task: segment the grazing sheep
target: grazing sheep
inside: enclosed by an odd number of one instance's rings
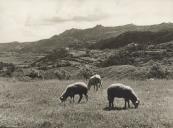
[[[130,107],[129,101],[130,99],[135,107],[136,108],[137,108],[140,102],[137,96],[132,88],[128,86],[124,85],[120,83],[116,83],[118,84],[113,84],[108,87],[107,92],[109,104],[109,108],[113,108],[114,106],[113,101],[114,103],[114,99],[115,97],[120,98],[124,98],[125,102],[125,104],[124,108],[126,108],[126,102],[128,103],[128,107]]]
[[[68,97],[71,97],[71,100],[72,98],[74,103],[74,97],[77,93],[80,97],[78,101],[79,104],[83,96],[83,93],[85,95],[87,102],[88,100],[88,94],[87,96],[88,89],[86,84],[82,82],[77,82],[72,84],[71,84],[67,86],[67,87],[60,97],[60,99],[63,103]]]
[[[91,86],[94,86],[94,91],[96,89],[97,92],[98,88],[100,88],[102,86],[101,79],[100,75],[96,74],[97,75],[92,75],[94,76],[90,77],[88,84],[88,90],[90,90]]]

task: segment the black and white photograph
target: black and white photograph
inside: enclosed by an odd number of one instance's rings
[[[173,128],[173,0],[0,0],[0,128]]]

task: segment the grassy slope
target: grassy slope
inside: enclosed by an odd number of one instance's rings
[[[103,82],[103,89],[95,93],[92,88],[89,94],[89,100],[86,104],[85,97],[80,104],[75,103],[70,104],[68,100],[65,106],[60,102],[58,98],[61,94],[61,93],[65,88],[67,84],[74,82],[75,81],[60,81],[54,80],[44,81],[22,82],[1,79],[0,84],[0,126],[29,127],[54,127],[63,128],[61,127],[70,128],[76,127],[89,128],[93,127],[98,128],[114,127],[121,128],[127,127],[130,128],[135,128],[144,127],[148,128],[159,127],[163,128],[169,127],[173,127],[173,111],[172,107],[173,103],[173,91],[172,80],[168,81],[164,80],[144,81],[128,81],[130,80],[115,81],[107,80]],[[108,103],[106,95],[106,89],[109,84],[117,82],[127,83],[132,86],[137,93],[140,99],[141,99],[141,103],[138,109],[130,109],[126,110],[120,109],[124,104],[123,100],[119,99],[117,100],[116,105],[120,110],[114,110],[108,111],[107,109]],[[76,102],[78,97],[76,95]]]

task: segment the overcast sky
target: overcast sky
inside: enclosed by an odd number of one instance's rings
[[[114,26],[127,24],[131,23],[141,25],[158,24],[164,22],[173,22],[173,0],[0,0],[0,43],[6,42],[17,41],[32,41],[50,37],[56,34],[59,34],[67,29],[74,28],[85,28],[92,27],[98,24],[102,24],[104,26]]]

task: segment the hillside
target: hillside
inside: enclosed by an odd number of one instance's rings
[[[25,77],[38,78],[44,77],[46,79],[72,79],[85,78],[90,76],[95,73],[98,73],[102,75],[102,77],[114,77],[118,79],[124,78],[137,79],[146,79],[152,77],[161,78],[155,74],[161,74],[162,78],[173,78],[172,66],[173,62],[173,24],[167,24],[163,24],[148,26],[136,26],[132,24],[127,25],[123,26],[113,27],[104,27],[98,24],[96,27],[82,30],[78,29],[74,29],[68,30],[63,33],[54,36],[49,39],[46,39],[34,42],[27,42],[22,44],[17,42],[16,43],[0,44],[0,48],[2,48],[2,53],[0,57],[0,62],[2,62],[0,71],[1,76],[12,76],[21,78]],[[7,66],[9,62],[15,64],[15,68],[13,72],[10,71],[12,70]],[[151,75],[150,71],[156,64],[156,73],[152,74]],[[112,72],[107,72],[108,74],[105,73],[107,69]]]
[[[130,31],[146,31],[157,32],[163,30],[164,30],[168,31],[173,30],[173,23],[162,23],[162,24],[143,26],[138,26],[133,24],[129,24],[121,26],[111,27],[105,27],[101,25],[98,25],[92,28],[84,29],[77,29],[73,28],[62,33],[58,35],[55,35],[50,38],[32,42],[24,42],[22,47],[19,48],[21,49],[17,49],[18,51],[27,52],[39,52],[37,53],[49,52],[53,50],[54,49],[64,47],[76,47],[74,48],[88,47],[95,43],[100,41],[106,39],[119,36],[121,34]],[[5,48],[8,52],[10,48],[7,46],[3,44],[0,44],[0,48],[1,47]],[[10,45],[12,44],[14,43],[10,43]]]
[[[15,42],[11,42],[9,43],[0,43],[0,52],[14,52],[19,51],[23,48],[25,44],[23,43]]]
[[[154,45],[171,41],[173,40],[173,31],[171,30],[164,30],[156,32],[148,31],[129,31],[119,35],[119,36],[103,40],[100,41],[92,45],[91,48],[100,49],[110,48],[110,49],[114,48],[118,48],[123,47],[131,43],[135,43],[136,44],[145,46],[150,45]]]

